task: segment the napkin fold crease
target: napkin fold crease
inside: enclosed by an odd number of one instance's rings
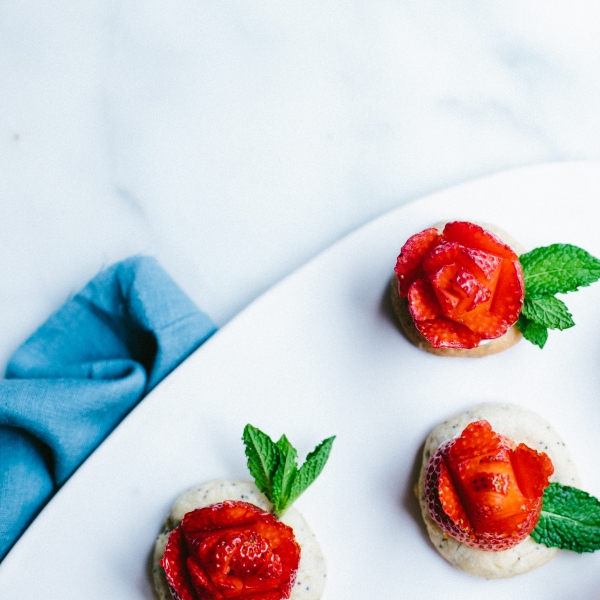
[[[52,495],[134,406],[186,357],[217,330],[209,317],[200,311],[152,257],[138,256],[113,265],[98,275],[33,334],[12,356],[0,385],[0,560]]]

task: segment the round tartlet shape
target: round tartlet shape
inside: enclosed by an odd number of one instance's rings
[[[580,487],[580,479],[563,441],[550,424],[537,415],[513,404],[495,403],[483,403],[461,413],[441,423],[429,435],[424,446],[422,468],[416,490],[427,532],[436,550],[453,566],[471,575],[491,579],[510,577],[524,573],[541,566],[556,556],[558,549],[538,544],[530,537],[513,547],[503,551],[489,552],[470,547],[448,536],[434,521],[429,514],[427,499],[424,490],[425,472],[430,458],[441,445],[458,436],[468,424],[484,419],[490,423],[495,432],[510,439],[516,444],[523,443],[535,450],[546,453],[552,461],[555,473],[549,479],[565,485]]]
[[[395,274],[390,281],[390,293],[392,309],[403,331],[411,343],[420,349],[438,356],[466,357],[478,358],[502,352],[514,345],[522,339],[522,335],[516,324],[511,326],[503,335],[497,338],[483,341],[475,348],[434,348],[428,340],[418,331],[410,311],[408,298],[401,297],[398,288],[398,280]],[[495,235],[518,255],[525,252],[524,247],[507,233],[494,225],[486,223],[472,222]],[[440,222],[431,226],[441,233],[447,222]]]
[[[204,508],[228,500],[236,500],[250,503],[265,511],[270,511],[272,507],[269,501],[257,488],[254,483],[244,481],[218,480],[199,485],[183,493],[175,502],[155,543],[153,558],[153,574],[155,589],[160,600],[173,600],[162,568],[158,563],[163,556],[170,532],[181,523],[184,515],[198,508]],[[289,600],[320,600],[324,589],[326,577],[326,564],[321,548],[302,515],[292,505],[279,520],[293,529],[296,540],[301,549],[300,563]]]

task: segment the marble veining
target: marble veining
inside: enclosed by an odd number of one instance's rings
[[[221,325],[225,323],[262,292],[345,234],[386,211],[432,191],[508,168],[552,161],[600,159],[600,8],[592,0],[568,2],[506,1],[320,1],[141,0],[60,0],[56,2],[5,0],[0,5],[0,280],[0,364],[52,312],[102,267],[134,253],[154,253],[186,292]]]

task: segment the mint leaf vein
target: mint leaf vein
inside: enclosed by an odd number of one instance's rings
[[[590,552],[600,549],[600,501],[586,492],[570,486],[564,486],[558,483],[551,483],[544,492],[542,503],[542,509],[539,521],[531,535],[536,542],[552,547],[571,550],[579,553]]]
[[[524,303],[522,314],[532,321],[547,328],[563,330],[574,326],[575,324],[571,315],[563,301],[553,296],[543,296],[538,298],[534,298],[526,297]]]
[[[275,492],[273,495],[274,512],[277,514],[282,514],[289,502],[291,492],[292,484],[296,476],[297,466],[296,460],[297,452],[284,434],[278,441],[276,445],[280,452],[280,462],[274,475],[273,486]]]
[[[553,245],[537,248],[519,257],[523,270],[527,295],[531,298],[575,291],[581,287],[587,286],[600,279],[600,261],[583,249],[569,244],[553,244]]]

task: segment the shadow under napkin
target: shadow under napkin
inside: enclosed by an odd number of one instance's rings
[[[140,256],[128,259],[103,271],[55,314],[14,353],[8,365],[5,379],[0,382],[0,560],[50,497],[143,396],[217,330],[212,321],[193,304],[153,258]]]

